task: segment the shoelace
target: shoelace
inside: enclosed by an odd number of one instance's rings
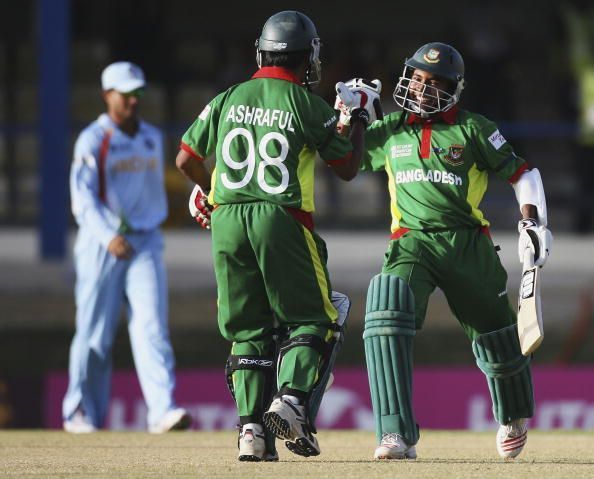
[[[510,424],[506,425],[506,430],[508,434],[512,437],[516,437],[521,435],[525,432],[526,428],[525,422],[521,421],[512,421]]]
[[[385,433],[382,437],[381,443],[384,444],[390,444],[399,445],[400,443],[399,437],[398,434],[394,433]]]

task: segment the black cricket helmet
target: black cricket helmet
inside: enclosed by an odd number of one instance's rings
[[[309,17],[300,12],[291,10],[277,13],[267,20],[262,30],[261,36],[256,40],[257,56],[257,64],[261,68],[262,60],[261,52],[265,51],[272,52],[286,52],[309,51],[309,66],[307,70],[305,84],[317,84],[321,78],[321,63],[319,57],[321,43],[315,26]]]
[[[393,95],[396,103],[406,111],[410,111],[423,117],[428,117],[436,113],[448,111],[458,102],[465,85],[464,74],[464,62],[460,53],[450,45],[438,42],[433,42],[424,45],[416,51],[412,58],[406,59],[404,69]],[[451,86],[446,90],[427,85],[421,85],[411,78],[416,69],[431,73],[438,77],[448,80]],[[422,105],[415,95],[411,95],[410,86],[417,83],[413,89],[421,91],[423,95],[434,99],[430,106]]]

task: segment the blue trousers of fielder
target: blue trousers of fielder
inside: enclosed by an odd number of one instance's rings
[[[166,271],[163,262],[163,239],[159,230],[141,234],[133,234],[125,236],[135,250],[130,260],[117,260],[86,229],[80,228],[74,250],[74,260],[77,278],[75,291],[76,309],[76,332],[70,348],[69,373],[69,386],[63,402],[63,418],[68,419],[80,406],[96,427],[102,427],[106,416],[109,402],[112,365],[111,352],[118,325],[122,303],[126,303],[128,311],[128,329],[134,361],[141,388],[148,408],[148,425],[156,424],[170,409],[175,408],[173,393],[175,385],[173,352],[170,343],[167,320],[168,314],[168,304]]]

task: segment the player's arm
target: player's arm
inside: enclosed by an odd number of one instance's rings
[[[547,218],[546,201],[541,177],[539,171],[535,168],[531,169],[525,160],[516,155],[512,147],[499,131],[496,125],[483,117],[476,117],[473,121],[477,127],[475,139],[480,155],[478,168],[489,170],[510,183],[514,189],[522,217],[517,226],[520,234],[518,248],[520,263],[526,263],[527,252],[533,256],[532,262],[539,266],[543,266],[547,260],[552,242],[551,232],[547,228]]]
[[[337,176],[346,181],[352,180],[357,174],[360,168],[361,161],[364,153],[364,134],[366,126],[363,122],[354,122],[351,129],[349,138],[354,149],[342,159],[343,160],[327,162]]]
[[[105,198],[101,198],[100,187],[100,170],[99,159],[101,144],[106,138],[96,138],[88,132],[81,134],[75,145],[74,157],[70,173],[70,186],[72,211],[79,225],[89,228],[95,238],[114,256],[119,259],[125,259],[131,256],[133,250],[131,246],[123,236],[118,234],[116,228],[105,218],[108,213]]]
[[[211,176],[202,159],[198,157],[192,152],[183,147],[184,143],[176,158],[176,166],[184,176],[196,184],[190,196],[188,205],[190,213],[203,228],[210,229],[210,218],[213,208],[208,199],[208,193],[210,189],[210,180]]]
[[[198,184],[204,191],[210,191],[210,181],[211,177],[210,173],[204,164],[204,160],[196,155],[189,152],[182,146],[176,158],[176,166],[181,173],[188,179],[194,183]]]
[[[543,266],[548,258],[552,244],[552,236],[547,227],[547,211],[545,194],[539,170],[535,168],[522,172],[516,182],[512,183],[520,209],[522,217],[518,225],[518,230],[520,234],[518,246],[518,251],[520,262],[524,263],[527,253],[533,256],[533,263],[537,266]]]
[[[337,94],[334,107],[339,113],[339,119],[336,127],[338,134],[344,137],[350,137],[354,147],[357,139],[352,137],[352,124],[353,115],[362,114],[367,117],[367,126],[364,130],[364,139],[360,164],[360,171],[382,171],[385,167],[385,158],[384,147],[387,136],[383,126],[384,115],[381,107],[380,96],[382,86],[380,80],[369,81],[362,78],[355,78],[345,83],[340,82],[335,85]]]
[[[190,213],[202,227],[210,229],[210,217],[213,207],[208,200],[208,195],[211,188],[211,175],[203,160],[213,154],[216,147],[218,126],[220,111],[220,103],[224,93],[217,96],[206,106],[183,136],[180,146],[180,150],[176,158],[176,166],[183,175],[195,184],[189,199],[189,207]]]
[[[378,79],[371,82],[358,78],[345,83],[340,82],[336,84],[337,97],[334,108],[340,111],[339,121],[335,129],[339,136],[348,136],[353,148],[351,154],[340,161],[332,161],[328,164],[340,178],[349,181],[353,179],[361,168],[362,160],[365,154],[365,129],[376,120],[383,118],[379,96],[381,89],[381,83]],[[348,124],[348,129],[343,127]]]

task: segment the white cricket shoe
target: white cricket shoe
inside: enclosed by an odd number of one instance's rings
[[[264,427],[260,424],[254,423],[250,423],[245,425],[240,429],[238,441],[239,455],[238,457],[239,461],[248,461],[253,462],[264,461],[271,462],[280,460],[279,459],[278,451],[270,452],[266,449]]]
[[[500,425],[497,433],[496,440],[497,450],[500,456],[505,459],[512,459],[518,456],[522,451],[527,441],[527,419],[517,419],[506,425]]]
[[[320,448],[317,440],[307,423],[307,419],[304,406],[292,403],[289,399],[277,398],[272,403],[269,409],[264,415],[264,422],[268,430],[274,434],[280,439],[285,439],[285,445],[291,452],[306,457],[320,455]]]
[[[169,411],[161,418],[159,422],[153,425],[149,426],[149,432],[155,434],[159,434],[177,430],[185,430],[189,428],[192,422],[192,419],[189,413],[183,408],[177,408]]]
[[[375,460],[407,459],[417,459],[416,449],[415,445],[409,446],[400,434],[392,433],[383,433],[380,444],[376,449],[374,455]]]
[[[255,423],[250,423],[243,426],[240,432],[238,441],[239,453],[238,457],[239,461],[247,461],[254,462],[263,460],[266,452],[265,438],[263,426]]]
[[[63,422],[63,427],[66,432],[77,434],[84,434],[96,432],[97,428],[93,425],[89,417],[85,415],[83,411],[78,408],[73,415],[68,419]]]

